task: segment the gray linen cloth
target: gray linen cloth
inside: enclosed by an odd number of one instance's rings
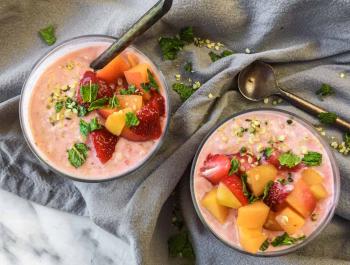
[[[33,156],[23,138],[18,119],[18,101],[21,87],[35,61],[44,53],[50,50],[37,36],[38,29],[50,24],[56,25],[58,42],[75,36],[94,33],[118,36],[144,13],[155,1],[126,0],[122,1],[68,1],[1,0],[0,6],[0,184],[2,188],[32,201],[76,214],[89,216],[95,223],[118,237],[121,243],[114,247],[120,249],[120,258],[114,264],[167,264],[167,248],[162,229],[164,221],[159,217],[163,206],[171,193],[182,177],[180,199],[186,222],[191,232],[198,264],[313,264],[350,264],[350,173],[349,158],[336,154],[341,171],[341,195],[336,217],[321,235],[310,244],[296,253],[283,257],[270,259],[255,258],[241,254],[225,246],[213,237],[203,226],[195,214],[190,196],[188,167],[200,142],[210,129],[222,119],[238,111],[264,105],[245,101],[237,91],[234,77],[242,68],[258,58],[273,64],[277,71],[282,86],[345,117],[350,117],[350,43],[350,1],[293,1],[177,0],[168,15],[137,41],[136,46],[153,59],[164,73],[170,85],[174,80],[174,75],[187,59],[193,62],[195,73],[193,79],[199,81],[204,85],[188,100],[182,104],[175,92],[169,90],[173,110],[170,131],[162,148],[147,166],[128,177],[101,184],[87,184],[70,181],[54,174]],[[161,35],[174,34],[181,26],[194,26],[196,35],[220,41],[237,53],[211,64],[207,48],[186,47],[177,60],[173,62],[161,60],[157,40]],[[334,88],[337,94],[322,102],[314,94],[322,83],[330,83]],[[317,120],[283,102],[279,107],[297,113],[312,122]],[[326,134],[340,136],[339,132],[329,129]],[[169,211],[163,208],[165,218],[169,219]],[[338,77],[341,72],[347,73],[345,78]],[[245,54],[245,48],[251,49],[251,54]],[[213,95],[212,99],[208,98],[209,92]]]

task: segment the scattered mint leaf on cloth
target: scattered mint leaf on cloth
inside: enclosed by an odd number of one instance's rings
[[[56,42],[55,31],[54,27],[51,25],[48,26],[39,30],[39,35],[44,42],[48,45],[50,46],[54,44]]]
[[[280,163],[282,166],[286,166],[290,168],[291,168],[299,164],[302,160],[299,156],[296,155],[291,152],[287,152],[282,154],[281,154],[278,159]]]
[[[184,64],[184,69],[187,73],[188,72],[192,73],[193,72],[192,63],[190,62],[186,62],[185,66]]]
[[[350,133],[348,132],[344,134],[343,138],[346,145],[346,146],[350,147]]]
[[[119,107],[120,105],[118,98],[117,99],[116,95],[113,95],[113,97],[109,99],[109,107],[113,109]]]
[[[325,83],[321,85],[320,89],[316,91],[316,95],[323,97],[321,98],[326,97],[330,95],[335,94],[335,93],[332,87],[328,84],[325,84]]]
[[[187,100],[195,91],[193,88],[193,87],[186,85],[182,83],[174,83],[172,86],[172,88],[175,92],[179,94],[180,98],[183,102]]]
[[[88,109],[88,111],[91,111],[102,108],[109,102],[109,98],[105,97],[103,98],[101,98],[96,100],[91,103]]]
[[[137,116],[132,112],[128,112],[127,114],[126,112],[126,126],[129,128],[133,126],[138,126],[140,122]]]
[[[228,50],[224,50],[221,54],[218,54],[212,51],[210,52],[209,53],[210,58],[212,62],[214,62],[220,59],[231,55],[234,54],[233,52]]]
[[[233,158],[231,161],[231,167],[229,173],[229,175],[231,175],[237,172],[240,166],[240,162],[236,159]]]
[[[68,154],[68,159],[71,165],[77,168],[83,165],[85,162],[86,161],[89,148],[83,143],[75,143],[71,149],[67,150]]]
[[[170,237],[168,241],[168,248],[170,257],[181,257],[190,259],[194,259],[195,255],[193,250],[192,245],[189,239],[188,232],[186,231],[182,231]]]
[[[179,34],[180,38],[180,40],[181,40],[187,43],[192,43],[194,41],[194,37],[193,28],[191,27],[186,27],[181,29]]]
[[[320,113],[318,116],[319,119],[322,124],[330,125],[334,123],[335,122],[337,118],[337,114],[336,114],[332,112],[323,112],[325,113]]]
[[[121,89],[120,92],[121,95],[130,95],[135,94],[136,90],[136,86],[134,85],[129,85],[127,89]]]
[[[291,245],[303,240],[307,237],[306,236],[296,237],[298,238],[292,237],[291,237],[286,233],[282,234],[284,235],[278,236],[271,242],[271,245],[275,247],[280,246],[287,245]]]
[[[178,52],[182,50],[184,46],[184,43],[179,38],[175,37],[171,38],[172,37],[162,37],[159,39],[159,43],[163,57],[166,60],[172,60],[176,59]]]
[[[321,165],[322,161],[322,154],[317,152],[311,151],[307,151],[309,152],[305,154],[302,160],[303,163],[309,166],[317,166]]]
[[[81,86],[80,91],[80,93],[82,97],[84,103],[90,103],[96,100],[98,90],[98,86],[97,84],[89,83],[91,84]]]

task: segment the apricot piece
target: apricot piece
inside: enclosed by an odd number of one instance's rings
[[[125,127],[126,117],[125,113],[121,110],[117,112],[114,112],[107,117],[105,124],[106,129],[113,134],[119,136],[121,133],[124,127]]]
[[[277,176],[277,170],[274,166],[270,164],[265,164],[267,165],[262,165],[252,168],[246,172],[247,176],[247,182],[252,192],[255,196],[259,196],[263,193],[265,186],[269,181],[273,181]]]
[[[297,232],[305,223],[305,221],[303,217],[302,217],[297,213],[289,207],[287,207],[279,213],[277,213],[276,218],[277,223],[281,226],[284,231],[291,235]]]
[[[313,185],[323,183],[323,176],[319,174],[319,172],[311,168],[310,168],[303,170],[301,174],[302,174],[302,178],[305,182],[306,184],[310,186]]]
[[[224,206],[232,208],[237,209],[243,205],[240,202],[236,197],[225,184],[221,183],[219,183],[217,193],[217,199],[219,203],[220,204]]]
[[[117,81],[118,78],[123,77],[123,73],[131,68],[129,61],[125,58],[123,54],[121,54],[116,57],[103,68],[97,71],[96,74],[97,77],[106,81],[110,83]]]
[[[284,230],[282,228],[276,220],[276,213],[272,211],[270,211],[266,221],[264,225],[264,228],[272,231],[280,231]]]
[[[304,179],[300,179],[294,186],[294,190],[290,193],[286,199],[287,204],[290,206],[305,218],[309,216],[314,211],[316,204],[316,198],[315,198],[307,184],[302,180]]]
[[[267,218],[270,210],[268,206],[262,202],[258,201],[253,203],[239,208],[238,211],[237,223],[239,226],[251,229],[263,228],[262,227],[266,221]]]
[[[142,96],[136,95],[117,95],[118,100],[121,108],[123,109],[126,108],[130,108],[135,112],[141,109],[142,108],[143,100]]]
[[[204,206],[221,224],[225,223],[228,213],[228,208],[220,204],[219,203],[217,199],[217,188],[213,188],[210,192],[207,193],[201,201],[202,206]]]
[[[325,198],[328,197],[328,193],[323,185],[324,184],[314,184],[316,185],[311,185],[310,188],[311,191],[314,196],[317,200],[320,200]]]
[[[255,253],[258,252],[261,246],[267,238],[267,236],[263,233],[261,228],[259,229],[251,229],[239,226],[238,228],[239,234],[239,240],[241,245],[243,249],[251,253]]]

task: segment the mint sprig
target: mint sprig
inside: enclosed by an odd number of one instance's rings
[[[67,150],[68,154],[68,159],[71,165],[77,168],[81,166],[85,163],[89,149],[84,143],[75,143],[71,149]]]

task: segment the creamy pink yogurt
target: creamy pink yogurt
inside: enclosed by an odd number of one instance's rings
[[[327,152],[317,137],[311,131],[298,121],[294,120],[292,124],[288,125],[287,120],[294,119],[282,112],[270,111],[265,111],[256,111],[243,114],[229,120],[220,126],[207,140],[203,146],[198,156],[195,166],[193,179],[194,191],[194,196],[201,214],[209,227],[216,235],[231,246],[242,249],[239,243],[238,229],[236,224],[237,210],[231,208],[225,223],[221,224],[207,209],[202,206],[200,202],[204,195],[212,189],[213,185],[205,178],[200,174],[200,169],[209,154],[232,154],[238,152],[243,145],[255,155],[258,156],[262,148],[269,146],[269,140],[278,141],[283,140],[280,145],[281,150],[286,151],[290,150],[297,155],[303,155],[307,149],[318,152],[322,154],[323,158],[322,165],[314,168],[323,174],[324,180],[324,184],[329,194],[327,198],[318,202],[314,212],[318,215],[316,222],[307,217],[305,224],[300,231],[293,236],[305,235],[307,238],[323,222],[334,203],[334,179],[331,162]],[[257,137],[253,137],[251,133],[244,133],[242,137],[238,137],[237,134],[241,127],[247,128],[252,120],[257,120],[261,121],[261,130]],[[276,232],[264,229],[264,233],[271,239],[278,235],[284,234],[281,232]],[[271,244],[267,251],[273,251],[280,250],[287,247],[272,247]],[[295,182],[300,178],[300,171],[293,175]]]
[[[76,90],[80,79],[85,71],[90,70],[89,63],[108,47],[109,42],[98,42],[84,47],[74,48],[74,46],[45,67],[35,83],[28,101],[27,106],[24,112],[28,134],[34,148],[42,159],[57,170],[69,176],[82,179],[106,179],[122,175],[137,167],[141,164],[150,156],[157,146],[163,135],[159,139],[145,142],[132,142],[120,137],[112,158],[107,163],[102,164],[96,156],[92,147],[86,161],[80,168],[74,168],[69,162],[67,158],[67,151],[75,142],[84,140],[81,135],[79,129],[79,123],[80,117],[74,114],[70,120],[64,119],[53,126],[50,122],[50,117],[55,112],[54,108],[47,109],[48,101],[51,93],[54,93],[55,88],[67,85],[71,87],[72,96],[74,96]],[[159,72],[150,60],[133,48],[129,48],[124,52],[131,52],[137,55],[140,62],[147,62],[155,76],[160,88],[160,92],[166,101],[166,112],[168,111],[167,96],[165,92],[165,85],[163,81],[159,76]],[[86,121],[90,121],[94,117],[98,116],[95,111],[82,118]],[[161,118],[162,133],[164,134],[167,118]],[[100,122],[103,126],[103,119],[99,119]]]

